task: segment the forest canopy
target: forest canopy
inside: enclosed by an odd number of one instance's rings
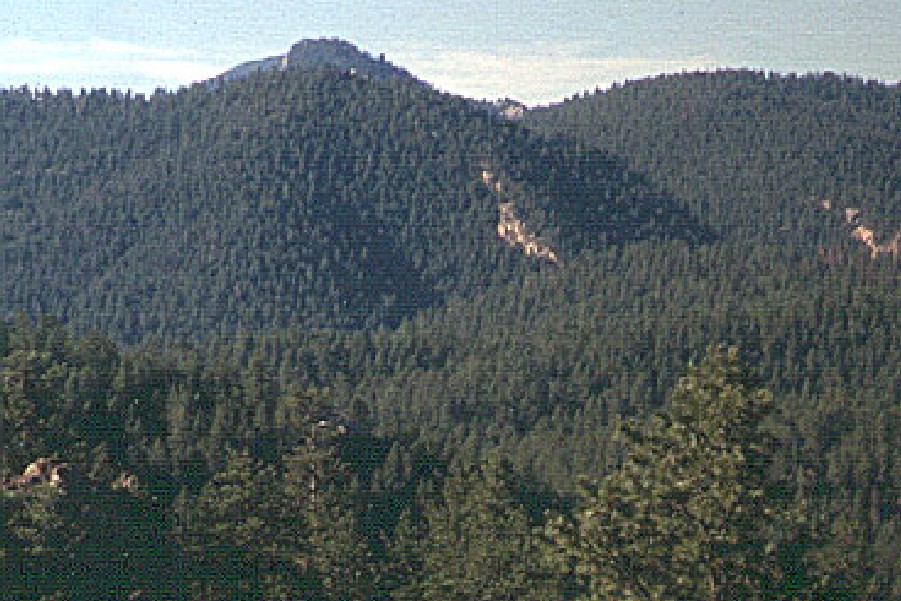
[[[530,111],[515,123],[467,99],[442,94],[413,79],[367,77],[339,67],[251,73],[244,79],[148,96],[104,90],[50,93],[25,89],[0,91],[0,402],[0,599],[704,599],[895,600],[901,597],[901,528],[897,506],[901,467],[901,271],[890,241],[901,229],[901,99],[898,88],[833,76],[782,76],[740,71],[659,77]],[[553,248],[555,260],[527,251],[529,243]]]

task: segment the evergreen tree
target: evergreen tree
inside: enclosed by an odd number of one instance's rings
[[[214,476],[201,490],[190,511],[188,520],[182,535],[185,548],[194,563],[194,593],[197,598],[212,599],[265,599],[269,590],[282,588],[286,577],[293,574],[298,566],[298,545],[303,545],[303,540],[287,521],[281,502],[275,470],[254,460],[245,453],[233,453],[222,471]]]
[[[738,362],[736,350],[713,350],[678,383],[668,412],[656,413],[646,425],[631,421],[625,428],[624,464],[585,495],[571,525],[559,518],[548,526],[554,559],[563,573],[573,572],[583,582],[587,599],[724,601],[738,599],[752,600],[770,598],[784,576],[772,537],[773,530],[798,522],[768,485],[767,474],[771,449],[762,427],[764,417],[774,404],[768,392],[752,386]]]
[[[402,587],[395,596],[400,599],[418,599],[427,601],[479,599],[485,601],[548,599],[558,597],[552,575],[541,567],[540,554],[527,511],[516,497],[516,477],[510,464],[495,453],[483,465],[471,468],[459,467],[446,479],[441,498],[425,507],[424,520],[426,533],[417,554],[422,564],[409,587]]]

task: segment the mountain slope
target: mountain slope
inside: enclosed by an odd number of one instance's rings
[[[725,71],[713,73],[684,74],[645,80],[529,112],[526,121],[541,132],[562,132],[607,151],[628,158],[630,167],[647,175],[651,181],[687,203],[695,214],[704,214],[721,233],[768,244],[813,247],[845,253],[853,249],[868,250],[851,236],[858,224],[872,230],[876,245],[889,244],[901,227],[901,88],[839,77],[831,74],[803,76],[766,74],[744,71]],[[845,209],[859,210],[861,223],[850,226],[844,218]]]
[[[6,207],[0,226],[3,310],[56,313],[79,328],[96,327],[133,341],[151,335],[187,337],[290,325],[351,327],[388,325],[454,295],[466,295],[531,271],[538,263],[497,237],[502,204],[513,203],[525,229],[548,240],[566,259],[590,247],[652,236],[698,239],[703,229],[680,208],[606,153],[587,151],[563,138],[543,138],[471,107],[470,103],[408,80],[361,77],[326,66],[315,71],[260,72],[211,92],[200,85],[173,95],[160,93],[146,100],[106,91],[48,96],[4,91],[2,142],[7,154],[0,169],[0,206]],[[487,163],[508,184],[502,197],[483,183],[482,170]]]
[[[172,520],[169,534],[108,544],[103,527],[92,537],[68,536],[53,513],[11,513],[55,517],[19,534],[30,543],[4,556],[15,563],[26,548],[35,573],[52,572],[43,538],[79,540],[87,553],[60,548],[59,559],[90,566],[92,592],[123,577],[163,584],[157,574],[197,573],[185,555],[143,541],[178,541],[194,493],[225,491],[213,474],[232,464],[223,481],[247,482],[220,507],[234,525],[265,524],[268,513],[296,517],[295,504],[273,513],[258,503],[273,472],[257,463],[227,461],[233,449],[270,463],[290,449],[313,451],[324,441],[355,471],[338,496],[359,505],[351,521],[315,518],[316,524],[361,524],[374,553],[350,551],[344,564],[365,575],[390,547],[404,552],[378,565],[379,583],[394,586],[419,559],[417,503],[427,504],[451,465],[475,464],[494,450],[504,453],[535,486],[522,491],[537,524],[551,503],[536,493],[547,483],[560,500],[621,462],[621,422],[663,407],[676,380],[710,343],[738,344],[761,382],[774,393],[775,496],[804,503],[818,530],[809,559],[835,577],[810,598],[899,599],[901,528],[897,518],[901,439],[901,272],[885,252],[874,255],[853,233],[893,225],[896,133],[893,89],[828,78],[771,80],[752,74],[713,74],[648,82],[528,114],[529,127],[492,118],[466,100],[442,95],[418,83],[356,76],[341,67],[255,73],[210,92],[204,86],[145,99],[100,91],[79,96],[0,92],[0,296],[4,311],[57,312],[78,328],[98,327],[126,340],[204,338],[203,344],[168,352],[118,347],[96,334],[73,340],[51,321],[0,323],[5,438],[0,443],[0,481],[45,456],[88,467],[99,494],[132,472]],[[312,496],[328,491],[328,479],[292,464]],[[868,146],[874,152],[864,182],[850,166]],[[706,107],[691,119],[669,106],[678,100]],[[231,571],[201,570],[234,585],[244,560]],[[65,511],[85,531],[79,504],[66,496]],[[96,524],[143,524],[97,514]],[[207,524],[212,503],[197,510],[195,523]],[[68,573],[58,576],[59,592],[73,588]],[[835,146],[833,165],[820,150]],[[717,236],[697,223],[709,219]]]

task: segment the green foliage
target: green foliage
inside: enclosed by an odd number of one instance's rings
[[[288,518],[280,506],[276,479],[272,469],[266,469],[245,455],[233,455],[227,462],[223,471],[219,472],[204,486],[192,508],[185,532],[185,549],[198,565],[197,573],[201,576],[203,596],[216,599],[250,598],[255,596],[265,598],[267,586],[279,586],[281,578],[290,577],[297,553],[293,547],[299,540],[285,522]]]
[[[526,123],[542,132],[565,132],[587,145],[627,158],[630,167],[687,204],[694,214],[703,214],[720,235],[785,247],[822,248],[838,257],[855,251],[845,239],[850,230],[844,222],[843,208],[859,208],[881,240],[887,240],[901,228],[901,194],[897,185],[898,135],[896,124],[901,117],[900,88],[828,73],[805,76],[738,70],[662,76],[637,82],[527,113]],[[830,200],[830,211],[824,210],[821,201]]]
[[[131,595],[149,595],[155,598],[173,598],[179,587],[178,573],[173,571],[177,554],[167,541],[168,520],[162,508],[151,499],[128,491],[111,489],[108,483],[72,478],[61,489],[44,483],[18,492],[3,491],[0,530],[3,540],[2,567],[4,582],[2,599],[20,599],[47,598],[71,600],[106,599],[123,599]]]
[[[333,425],[324,419],[310,424],[309,438],[284,458],[284,493],[291,515],[302,518],[305,522],[302,538],[308,547],[306,561],[315,571],[320,587],[316,598],[339,601],[370,598],[373,593],[374,568],[369,547],[360,527],[360,492],[351,472],[337,455],[340,433],[332,431]]]
[[[232,454],[223,470],[213,476],[190,505],[188,521],[182,535],[186,552],[193,561],[193,597],[200,599],[241,599],[257,597],[267,599],[326,599],[345,600],[368,598],[371,578],[365,542],[357,533],[354,491],[347,474],[328,446],[312,439],[309,446],[303,445],[286,455],[280,464],[268,466],[244,453]]]
[[[262,74],[211,92],[200,88],[145,99],[107,91],[39,95],[14,90],[0,94],[0,136],[8,153],[0,166],[0,306],[25,312],[0,326],[0,477],[11,478],[40,456],[59,458],[83,475],[82,489],[3,491],[0,548],[6,597],[219,598],[381,599],[408,596],[574,597],[604,582],[641,591],[622,574],[644,574],[647,590],[685,580],[675,597],[752,590],[763,576],[774,577],[773,597],[895,600],[901,587],[896,491],[901,483],[901,282],[896,260],[861,252],[840,209],[858,206],[879,237],[897,228],[897,89],[828,76],[781,78],[734,72],[661,78],[531,112],[524,125],[504,122],[410,81],[375,81],[324,68],[315,72]],[[496,240],[497,204],[503,198],[561,251],[563,265],[537,264]],[[533,557],[543,508],[579,504],[584,506],[554,528],[565,548],[553,578]],[[712,340],[742,346],[760,379],[749,383],[727,353],[682,373]],[[580,536],[577,526],[642,552],[629,556]],[[142,483],[135,494],[109,487],[124,472]],[[504,183],[500,199],[480,181],[486,166]],[[84,330],[93,326],[143,347],[125,346]],[[580,472],[603,482],[574,497]],[[499,447],[511,466],[483,463]],[[54,312],[67,323],[26,316]],[[763,387],[779,402],[767,413]]]
[[[420,563],[412,576],[412,583],[395,591],[395,598],[431,600],[464,599],[500,600],[511,599],[542,599],[557,598],[559,585],[541,565],[539,548],[532,532],[534,526],[520,500],[516,498],[516,476],[510,463],[495,454],[478,468],[457,468],[448,475],[439,498],[427,504],[422,519],[425,532],[414,555]]]
[[[351,328],[390,325],[458,294],[468,295],[493,283],[514,281],[535,268],[533,260],[497,241],[498,204],[513,201],[527,223],[570,253],[597,246],[605,236],[612,241],[658,236],[695,239],[696,223],[601,152],[584,153],[564,139],[539,137],[523,127],[503,123],[464,99],[441,94],[413,79],[356,77],[339,68],[266,72],[210,90],[200,87],[145,98],[101,90],[33,96],[30,91],[0,91],[0,145],[11,150],[0,166],[0,242],[5,250],[0,257],[0,312],[55,313],[82,331],[95,328],[124,341],[207,339],[212,335],[290,326]],[[499,199],[480,179],[484,163],[507,181],[516,181],[515,191]]]
[[[768,599],[776,592],[768,590],[783,579],[771,533],[795,526],[783,504],[768,489],[766,476],[770,450],[760,426],[773,401],[766,391],[748,386],[733,349],[725,351],[714,350],[678,384],[668,411],[655,414],[646,426],[633,422],[625,428],[625,457],[622,467],[604,478],[596,490],[585,494],[571,527],[559,519],[549,530],[560,554],[558,565],[572,565],[576,576],[584,581],[587,599],[684,600]]]
[[[889,598],[895,584],[897,525],[885,517],[895,476],[896,407],[874,392],[817,397],[816,419],[787,403],[793,394],[782,392],[777,412],[727,352],[703,361],[678,383],[667,410],[640,424],[641,415],[657,404],[645,389],[625,390],[637,404],[610,405],[616,386],[591,394],[591,387],[613,364],[574,368],[558,376],[569,387],[557,389],[552,370],[578,361],[555,339],[530,357],[498,335],[505,324],[481,328],[481,337],[452,337],[438,322],[374,334],[286,333],[211,346],[203,357],[189,351],[121,351],[97,338],[72,339],[54,323],[10,325],[6,365],[40,386],[5,389],[7,430],[41,434],[3,439],[4,476],[9,478],[38,456],[55,456],[78,469],[83,483],[61,491],[47,486],[4,493],[2,545],[5,574],[31,574],[28,580],[10,580],[11,600],[38,594],[97,598],[113,579],[128,583],[109,598],[123,598],[136,591],[201,598],[289,598],[330,599],[473,597],[567,598],[606,586],[639,588],[624,575],[644,574],[646,589],[678,585],[681,594],[710,598],[710,585],[751,599],[764,576],[776,586],[770,594],[805,599]],[[547,565],[548,552],[532,529],[543,525],[542,509],[559,506],[540,479],[553,482],[559,493],[570,493],[578,471],[594,471],[604,484],[583,494],[573,522],[554,522],[558,564]],[[142,486],[134,492],[110,490],[121,472],[135,472]],[[503,423],[510,409],[528,416],[529,407],[512,404],[517,398],[545,407],[532,418]],[[864,425],[836,415],[840,407],[868,416]],[[583,395],[581,404],[556,404],[552,395]],[[620,370],[661,369],[652,363],[618,364]],[[619,442],[614,436],[623,413],[633,413]],[[17,399],[41,399],[16,415]],[[490,449],[503,445],[510,463],[496,459]],[[460,410],[464,391],[478,411]],[[761,374],[778,355],[763,355]],[[579,347],[583,362],[597,347]],[[77,410],[91,400],[90,420]],[[788,509],[814,520],[810,528]],[[528,385],[545,372],[543,386]],[[767,438],[762,423],[779,436]]]

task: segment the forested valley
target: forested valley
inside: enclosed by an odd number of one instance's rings
[[[437,92],[418,79],[383,79],[345,68],[298,66],[146,97],[112,90],[52,93],[24,88],[0,92],[0,400],[0,599],[12,599],[783,600],[901,600],[901,89],[829,74],[800,76],[729,71],[660,77],[587,93],[509,120],[474,101]]]

